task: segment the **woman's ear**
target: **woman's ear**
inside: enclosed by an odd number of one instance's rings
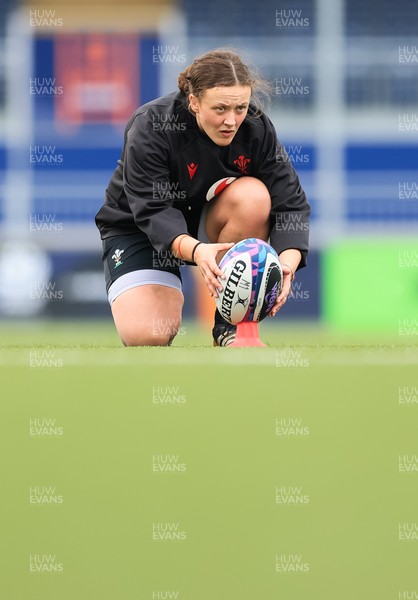
[[[192,111],[193,112],[197,114],[199,111],[199,102],[195,95],[191,93],[190,95],[189,93],[189,106]]]

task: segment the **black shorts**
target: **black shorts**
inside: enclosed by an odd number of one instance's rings
[[[187,263],[182,260],[178,259],[169,251],[157,252],[151,244],[147,235],[139,230],[137,233],[122,235],[118,235],[107,238],[102,241],[103,249],[102,259],[104,264],[106,287],[110,304],[119,295],[128,289],[141,285],[150,284],[158,284],[182,290],[181,281],[180,267]]]

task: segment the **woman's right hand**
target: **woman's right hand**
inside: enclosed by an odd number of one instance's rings
[[[200,271],[205,281],[211,296],[217,297],[219,292],[223,289],[218,277],[222,279],[224,278],[223,273],[219,267],[216,260],[219,253],[224,253],[234,245],[234,241],[230,243],[201,243],[196,249],[194,256],[194,260]]]

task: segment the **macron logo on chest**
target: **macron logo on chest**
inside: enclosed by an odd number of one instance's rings
[[[189,174],[190,180],[192,180],[195,174],[198,167],[198,164],[196,164],[192,162],[193,163],[188,164],[187,167]]]

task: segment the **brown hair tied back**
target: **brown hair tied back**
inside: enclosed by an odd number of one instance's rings
[[[180,91],[181,91],[183,95],[187,96],[191,93],[190,88],[190,77],[188,76],[188,72],[190,67],[187,67],[178,77],[178,87]]]
[[[216,49],[196,58],[178,77],[178,88],[186,98],[191,93],[199,99],[206,90],[214,87],[239,85],[252,87],[252,103],[256,108],[256,114],[261,114],[264,104],[263,100],[269,95],[270,85],[265,81],[257,77],[253,69],[252,70],[245,64],[237,53],[228,49]]]

